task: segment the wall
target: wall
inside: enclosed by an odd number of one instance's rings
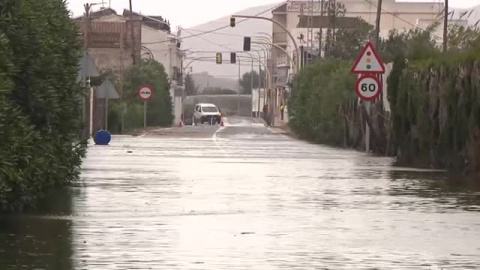
[[[131,27],[132,23],[120,20],[116,21],[99,21],[91,22],[88,28],[88,34],[87,38],[88,42],[88,50],[95,62],[98,69],[110,69],[114,71],[116,75],[121,75],[122,71],[126,69],[133,64],[132,54],[134,54],[136,62],[140,60],[141,34],[140,22],[134,21],[133,25],[134,29],[134,36],[132,42]],[[81,32],[84,33],[85,29],[85,25],[81,22],[80,26]],[[107,18],[113,20],[112,15]]]
[[[252,112],[256,113],[260,113],[263,112],[263,106],[264,106],[266,102],[265,95],[265,89],[253,89],[252,92]]]
[[[172,52],[176,49],[171,49],[172,45],[175,46],[168,40],[171,35],[166,32],[154,29],[147,26],[142,26],[142,44],[151,51],[155,60],[163,64],[166,72],[169,78],[171,78],[173,74],[172,67],[174,66],[173,59],[171,56]]]
[[[158,30],[147,26],[142,26],[142,43],[145,48],[144,51],[143,58],[149,58],[148,52],[152,54],[155,60],[163,64],[168,77],[171,83],[170,91],[170,95],[172,98],[174,117],[174,124],[176,125],[180,122],[182,110],[182,100],[183,92],[182,87],[178,85],[176,81],[174,81],[174,69],[176,68],[181,71],[183,58],[181,52],[176,45],[176,37],[162,30]]]
[[[237,115],[238,104],[240,104],[240,116],[244,116],[248,117],[251,116],[252,110],[252,95],[199,95],[197,96],[187,96],[184,100],[183,105],[189,107],[192,105],[199,103],[212,103],[216,105],[221,111],[227,115]]]

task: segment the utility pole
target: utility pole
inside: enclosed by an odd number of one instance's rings
[[[374,40],[375,48],[378,49],[379,42],[380,28],[381,17],[382,7],[382,0],[378,0],[377,9],[375,32]],[[365,142],[366,154],[370,153],[370,147],[371,131],[367,121],[366,126],[365,138]],[[366,112],[368,119],[370,116],[370,112],[371,102],[366,100],[365,105]]]
[[[444,20],[443,39],[443,52],[446,52],[448,48],[448,21],[449,7],[448,0],[445,0]]]
[[[237,116],[240,116],[240,89],[241,71],[241,63],[239,55],[237,55],[239,65],[238,70],[238,80],[237,97]]]
[[[87,90],[86,95],[83,102],[84,104],[83,108],[84,124],[84,135],[87,139],[90,135],[90,119],[92,116],[90,113],[91,108],[90,99],[91,92],[90,85],[90,80],[86,74],[86,70],[84,70],[83,79],[84,85]],[[84,19],[84,57],[88,54],[88,42],[89,30],[90,26],[89,25],[90,13],[91,5],[87,3],[84,6],[85,10]]]
[[[261,62],[260,60],[259,63],[259,81],[258,98],[258,102],[257,114],[256,116],[257,118],[260,117],[260,112],[261,108],[260,104],[261,90],[263,86],[262,85],[262,79],[263,81],[262,75]],[[259,57],[260,59],[261,60],[261,57]],[[267,61],[266,58],[265,61]]]
[[[136,64],[135,53],[135,43],[134,28],[133,15],[132,0],[129,0],[130,18],[131,36],[132,48],[131,46],[132,52],[132,58],[134,66]]]
[[[318,58],[320,61],[321,57],[322,51],[322,47],[323,29],[323,23],[322,25],[323,20],[324,4],[324,0],[320,0],[320,11],[319,28],[319,53]]]
[[[379,39],[380,29],[381,16],[382,8],[382,0],[378,0],[377,9],[376,21],[375,32],[375,37],[374,43],[377,50],[378,48]]]
[[[254,62],[252,58],[251,65],[251,91],[253,94],[254,82]]]
[[[314,42],[313,28],[314,10],[314,0],[309,0],[308,4],[307,2],[308,7],[307,24],[307,48],[309,48],[310,54],[313,50]],[[306,66],[310,65],[310,62],[306,62]]]

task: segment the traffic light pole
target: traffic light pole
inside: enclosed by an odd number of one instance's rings
[[[241,70],[241,63],[240,58],[241,57],[237,56],[238,66],[238,80],[237,97],[237,116],[240,116],[240,88]]]
[[[298,66],[296,62],[288,53],[285,49],[278,45],[273,43],[257,42],[252,41],[253,44],[260,44],[273,46],[278,49],[285,53],[286,54],[288,59],[292,64],[294,73],[297,74],[298,70]]]
[[[299,49],[298,45],[295,39],[291,33],[285,26],[277,21],[274,20],[269,18],[257,16],[236,15],[235,15],[230,16],[233,18],[238,18],[257,19],[266,20],[271,22],[282,28],[289,36],[294,45],[295,49],[295,52],[298,60],[299,58],[300,60]],[[300,68],[297,69],[300,70]]]

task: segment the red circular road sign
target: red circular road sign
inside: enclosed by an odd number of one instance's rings
[[[152,99],[153,95],[153,90],[152,86],[148,85],[144,85],[139,88],[138,93],[139,98],[145,101],[148,101]]]
[[[369,75],[364,75],[360,77],[357,81],[355,86],[355,90],[357,94],[362,100],[369,101],[376,99],[380,94],[382,90],[382,85],[380,81],[375,75]]]

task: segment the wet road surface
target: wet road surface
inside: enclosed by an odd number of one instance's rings
[[[391,158],[373,157],[355,152],[311,144],[289,138],[248,119],[231,118],[225,127],[204,126],[164,129],[137,137],[116,136],[109,147],[91,146],[84,164],[81,183],[45,201],[35,213],[0,217],[0,269],[268,269],[480,269],[480,187],[455,179],[450,179],[443,173],[393,167]]]

